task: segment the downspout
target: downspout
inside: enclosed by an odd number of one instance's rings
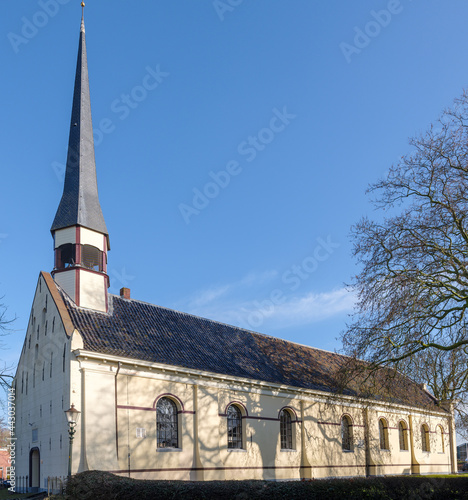
[[[301,471],[300,475],[301,479],[312,479],[312,468],[310,463],[307,458],[306,449],[306,444],[307,442],[305,432],[305,418],[304,401],[302,400],[300,401],[301,413],[301,465]]]
[[[115,376],[115,432],[116,446],[116,450],[117,462],[119,458],[119,451],[118,430],[118,414],[117,409],[118,401],[117,378],[121,368],[121,362],[118,362],[118,365],[117,370]]]

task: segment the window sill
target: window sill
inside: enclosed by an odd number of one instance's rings
[[[169,448],[157,448],[156,451],[159,452],[180,452],[183,450],[179,448],[171,448],[167,447]]]
[[[280,452],[287,452],[285,453],[292,452],[297,452],[297,450],[295,449],[280,449]]]
[[[409,452],[409,450],[407,449],[400,449],[400,452]]]
[[[247,450],[240,448],[228,448],[227,451],[230,452],[246,452]]]
[[[354,453],[354,450],[350,450],[342,449],[342,452],[345,453]]]

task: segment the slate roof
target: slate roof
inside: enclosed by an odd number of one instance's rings
[[[51,229],[53,231],[75,225],[79,225],[109,235],[104,219],[99,201],[96,174],[93,131],[92,123],[88,71],[84,21],[82,20],[80,35],[70,129],[68,151],[63,194],[54,220]]]
[[[300,388],[329,392],[339,392],[339,374],[350,358],[337,354],[301,345],[185,313],[132,299],[128,300],[114,295],[109,295],[109,313],[102,313],[77,307],[64,293],[63,298],[73,323],[82,336],[85,350],[106,354],[210,372],[223,375],[239,377]],[[373,398],[433,408],[436,403],[435,399],[417,385],[400,376],[392,381],[391,386],[397,390],[392,396],[377,397],[373,388]],[[349,385],[342,391],[349,395],[357,395],[358,389]]]

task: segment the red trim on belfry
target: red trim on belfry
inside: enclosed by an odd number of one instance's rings
[[[106,313],[108,313],[108,293],[107,288],[109,288],[105,285],[107,285],[107,280],[104,280],[104,293],[105,299]]]
[[[81,231],[79,226],[76,227],[76,231],[75,254],[75,260],[76,264],[81,264]]]
[[[52,271],[55,273],[60,273],[65,272],[76,269],[76,270],[80,270],[96,274],[103,276],[108,280],[109,280],[109,276],[105,273],[91,269],[86,268],[79,265],[74,265],[76,266],[71,266],[67,268],[63,269],[59,269]]]
[[[75,273],[75,304],[78,306],[80,306],[80,277],[79,268],[76,268]]]

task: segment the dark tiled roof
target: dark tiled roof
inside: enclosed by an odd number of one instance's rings
[[[51,229],[53,231],[70,226],[79,225],[109,235],[106,226],[99,201],[96,174],[93,133],[88,75],[87,58],[84,25],[83,23],[80,35],[72,110],[64,188],[63,194],[54,220]]]
[[[78,308],[64,293],[64,299],[72,321],[81,334],[85,350],[191,369],[201,370],[223,375],[240,377],[300,388],[331,392],[339,391],[340,371],[350,359],[338,354],[308,347],[192,315],[134,300],[129,300],[113,295],[109,296],[109,314]],[[405,389],[399,390],[391,398],[383,397],[377,399],[390,399],[395,402],[416,404],[420,406],[434,406],[436,400],[412,382],[409,395],[406,380]],[[357,390],[348,385],[343,392],[349,395],[357,394]],[[392,387],[397,387],[397,380],[392,380]],[[372,394],[376,398],[374,386]]]

